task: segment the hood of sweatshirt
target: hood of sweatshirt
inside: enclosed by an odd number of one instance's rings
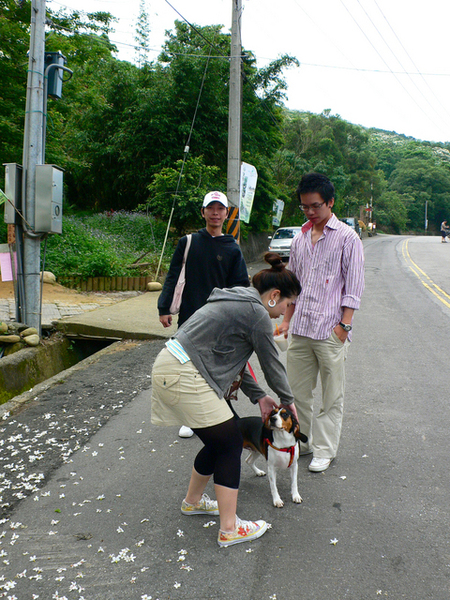
[[[210,303],[218,301],[243,302],[248,302],[257,304],[264,306],[259,293],[255,288],[236,286],[237,287],[221,289],[219,288],[214,288],[206,302]]]
[[[207,228],[203,228],[198,231],[198,234],[210,240],[214,243],[227,244],[235,244],[237,243],[234,237],[230,234],[226,234],[214,237],[210,235],[206,229]]]

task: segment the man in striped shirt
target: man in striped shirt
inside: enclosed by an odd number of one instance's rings
[[[285,334],[289,330],[292,336],[287,355],[287,370],[289,382],[294,395],[301,430],[309,439],[308,445],[301,448],[303,454],[314,454],[308,470],[315,472],[325,471],[336,456],[342,426],[345,380],[344,363],[351,338],[353,312],[359,308],[364,285],[364,259],[362,242],[354,230],[337,219],[332,210],[334,203],[334,186],[326,176],[316,173],[311,173],[303,176],[296,193],[302,208],[309,220],[293,240],[290,253],[289,268],[299,279],[302,289],[295,305],[288,308],[280,328]],[[319,373],[321,377],[322,391],[322,406],[316,418],[313,413],[313,391],[316,387]]]

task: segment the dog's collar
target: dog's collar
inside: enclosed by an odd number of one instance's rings
[[[289,463],[287,468],[288,468],[292,465],[294,458],[296,446],[297,444],[293,446],[285,448],[279,448],[273,445],[273,443],[267,438],[265,438],[265,442],[271,447],[275,450],[282,452],[285,452],[290,454],[290,458]]]

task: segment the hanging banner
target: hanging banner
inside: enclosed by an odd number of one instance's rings
[[[247,224],[249,223],[258,175],[255,167],[244,162],[241,164],[240,187],[240,220]]]
[[[274,227],[279,227],[281,220],[284,208],[284,201],[278,199],[274,201],[273,206],[273,216],[272,223]]]

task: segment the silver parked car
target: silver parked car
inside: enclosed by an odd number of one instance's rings
[[[276,230],[273,236],[269,236],[270,242],[268,250],[272,252],[276,252],[283,258],[288,259],[290,254],[290,249],[292,241],[296,234],[301,231],[301,226],[293,226],[291,227],[283,227]]]
[[[353,229],[354,229],[360,238],[362,237],[361,233],[361,229],[359,223],[357,219],[353,217],[344,217],[339,220],[345,223]]]

